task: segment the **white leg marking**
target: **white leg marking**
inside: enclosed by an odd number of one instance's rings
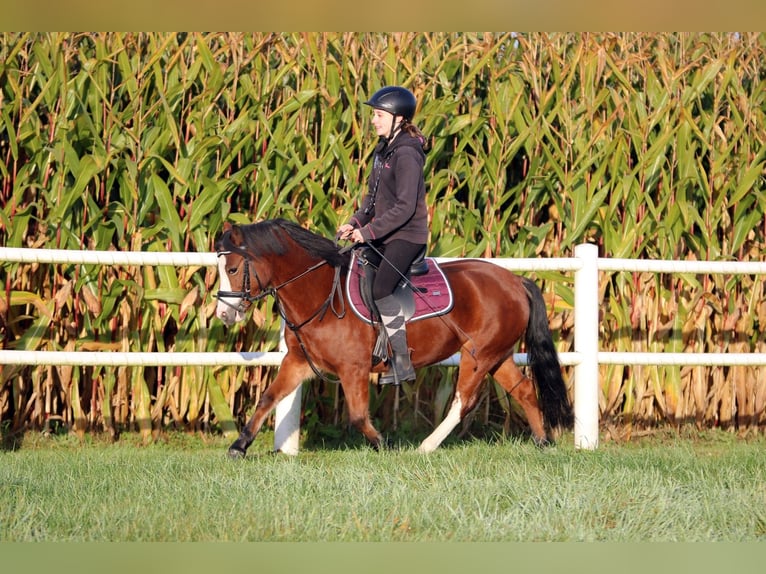
[[[435,450],[460,422],[460,413],[462,406],[462,402],[458,394],[454,399],[450,409],[444,419],[437,427],[421,444],[417,450],[421,453],[429,453]]]

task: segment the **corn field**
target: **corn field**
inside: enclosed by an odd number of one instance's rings
[[[432,255],[456,257],[568,257],[579,242],[595,242],[602,257],[764,261],[766,226],[766,36],[759,34],[669,34],[295,33],[39,34],[1,33],[0,38],[0,242],[9,247],[154,251],[210,251],[224,221],[244,222],[283,216],[331,238],[361,198],[374,144],[365,99],[384,84],[410,87],[420,101],[415,121],[431,141],[426,167]],[[215,269],[0,263],[0,342],[3,349],[67,351],[269,351],[278,345],[278,319],[268,300],[252,311],[253,320],[226,330],[214,316]],[[164,429],[230,431],[247,416],[274,373],[271,367],[235,368],[0,366],[0,427],[5,433],[59,427],[79,433],[138,430],[147,438]],[[763,276],[618,273],[601,275],[601,351],[766,352],[766,292]],[[635,428],[688,424],[758,433],[765,424],[766,368],[601,366],[600,410],[605,426],[626,437]],[[443,417],[452,389],[454,370],[433,366],[395,397],[389,391],[372,392],[372,416],[400,427],[428,428]],[[558,351],[573,350],[572,277],[566,273],[543,272],[534,276],[546,295]],[[342,422],[344,398],[336,385],[317,383],[304,390],[304,425]],[[474,416],[501,430],[523,424],[515,406],[490,382]]]

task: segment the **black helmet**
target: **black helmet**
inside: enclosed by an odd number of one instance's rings
[[[374,108],[386,111],[396,116],[400,115],[404,117],[408,120],[412,120],[415,113],[417,103],[414,95],[408,90],[402,87],[396,86],[387,86],[376,91],[370,99],[363,103]]]

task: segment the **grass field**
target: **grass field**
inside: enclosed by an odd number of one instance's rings
[[[726,432],[713,431],[691,436],[663,433],[625,443],[605,443],[595,451],[577,451],[567,435],[555,447],[540,451],[526,440],[454,440],[430,456],[418,455],[409,445],[379,454],[356,442],[341,447],[304,449],[297,457],[269,454],[272,437],[263,433],[242,462],[225,458],[227,440],[207,435],[170,435],[150,446],[141,446],[138,436],[124,435],[114,444],[89,436],[83,442],[69,435],[47,437],[27,435],[19,449],[0,451],[0,541],[372,541],[615,541],[766,541],[766,438],[743,439]]]

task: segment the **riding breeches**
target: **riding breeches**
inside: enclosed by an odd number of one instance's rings
[[[382,261],[377,253],[369,253],[371,262],[377,264],[378,268],[373,285],[372,294],[375,300],[381,299],[393,293],[397,285],[407,273],[412,263],[425,245],[417,244],[402,240],[394,240],[383,245],[379,250],[383,256]]]

